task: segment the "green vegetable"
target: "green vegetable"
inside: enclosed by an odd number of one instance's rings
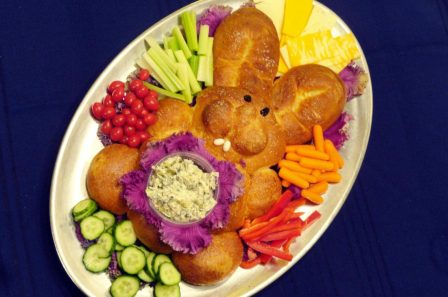
[[[145,81],[143,83],[147,88],[165,96],[168,97],[181,100],[184,101],[184,96],[180,95],[181,94],[174,93],[164,89],[160,88]]]
[[[187,66],[188,64],[177,63],[178,72],[177,73],[178,76],[181,81],[186,87],[182,92],[184,96],[185,102],[189,104],[192,102],[192,96],[190,88],[189,80],[188,79]]]
[[[191,57],[192,54],[178,26],[175,26],[172,32],[174,37],[175,37],[178,44],[180,48],[184,53],[184,54],[187,59]]]
[[[196,55],[192,55],[188,61],[191,69],[192,69],[195,78],[197,75],[199,64],[199,57]]]
[[[188,79],[191,90],[193,94],[196,94],[202,90],[202,89],[197,80],[195,75],[186,58],[182,51],[179,50],[174,53],[176,58],[178,62],[185,65],[187,70]]]
[[[183,13],[180,15],[182,25],[183,25],[186,37],[188,46],[189,47],[191,51],[197,51],[198,49],[197,31],[196,28],[196,15],[194,11],[187,11]]]
[[[206,55],[208,50],[209,32],[209,26],[207,25],[203,25],[200,27],[199,40],[199,44],[198,55]]]

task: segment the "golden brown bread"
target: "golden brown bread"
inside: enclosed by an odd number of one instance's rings
[[[182,280],[194,285],[210,285],[218,283],[226,278],[235,271],[241,262],[243,255],[243,246],[237,233],[235,232],[226,232],[228,233],[213,234],[211,244],[196,255],[192,255],[173,252],[172,257],[174,263],[182,275]]]
[[[244,162],[246,166],[246,171],[250,174],[259,168],[272,166],[282,158],[285,148],[285,141],[284,134],[272,114],[262,100],[254,96],[250,96],[250,103],[247,96],[248,92],[240,88],[224,87],[211,87],[201,92],[197,98],[197,103],[194,110],[192,126],[195,135],[205,140],[207,148],[215,157],[237,163]],[[228,139],[231,143],[231,148],[228,152],[224,152],[223,147],[214,145],[214,140],[218,138]]]
[[[119,183],[119,179],[125,174],[139,167],[139,157],[138,150],[121,144],[112,144],[104,148],[95,156],[90,165],[87,175],[86,183],[89,196],[98,203],[100,207],[115,214],[120,215],[125,213],[127,208],[124,201],[121,196],[122,187]]]
[[[281,183],[277,174],[274,170],[265,167],[259,169],[252,174],[251,179],[250,186],[247,193],[247,218],[252,219],[261,216],[266,213],[279,198],[282,190]]]
[[[285,132],[287,144],[301,144],[310,141],[312,136],[312,127],[317,124],[321,125],[324,130],[326,129],[337,120],[344,108],[346,100],[344,84],[336,73],[327,67],[315,64],[309,64],[292,68],[288,72],[275,82],[270,102],[269,103],[273,110],[278,123],[282,126]]]
[[[261,98],[266,99],[270,96],[274,78],[277,72],[279,60],[279,41],[276,29],[271,19],[258,9],[247,7],[236,11],[224,20],[217,29],[215,35],[213,52],[214,54],[214,86],[221,86],[240,87]]]
[[[142,243],[152,251],[159,253],[168,254],[172,253],[172,248],[164,243],[160,239],[160,235],[157,229],[152,225],[147,222],[144,216],[132,210],[128,210],[127,213],[128,219],[132,222],[133,228],[139,241]]]
[[[190,128],[192,117],[192,108],[184,102],[174,99],[169,98],[160,101],[160,105],[157,114],[158,120],[154,125],[150,125],[147,129],[147,131],[151,136],[150,141],[160,140],[168,137],[175,133],[183,131],[188,131]]]

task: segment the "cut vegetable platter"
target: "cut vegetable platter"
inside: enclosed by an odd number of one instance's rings
[[[109,65],[96,80],[80,104],[68,127],[61,145],[54,170],[50,198],[50,218],[53,238],[59,258],[68,275],[82,292],[89,296],[109,296],[110,280],[105,273],[97,274],[91,273],[86,270],[81,260],[84,252],[77,239],[74,231],[75,227],[71,213],[73,206],[88,196],[86,188],[86,177],[90,162],[103,147],[97,136],[98,124],[90,115],[90,107],[98,98],[102,98],[109,83],[115,80],[126,81],[127,76],[135,70],[135,64],[146,50],[145,42],[149,37],[162,43],[164,36],[179,24],[179,16],[186,11],[201,12],[212,5],[228,5],[237,10],[244,2],[235,0],[224,1],[212,0],[204,0],[195,2],[171,14],[149,28],[128,45]],[[355,181],[362,164],[367,147],[371,127],[373,103],[372,86],[369,80],[363,94],[345,105],[345,111],[354,117],[348,127],[349,139],[339,152],[345,160],[345,166],[340,172],[343,177],[341,182],[331,186],[325,196],[325,202],[319,205],[306,205],[299,209],[307,214],[317,210],[321,215],[320,219],[307,229],[289,248],[293,258],[291,262],[277,261],[264,266],[260,265],[248,270],[240,268],[228,278],[214,286],[194,286],[181,282],[180,287],[182,296],[252,296],[273,282],[291,268],[300,269],[300,260],[312,247],[330,225],[344,203]],[[348,26],[328,8],[315,0],[313,9],[336,20],[330,31],[334,38],[351,32]],[[357,62],[369,75],[368,65],[359,43],[353,40],[359,54]],[[137,296],[152,296],[152,289],[148,285],[138,292]],[[296,60],[290,51],[291,60]]]

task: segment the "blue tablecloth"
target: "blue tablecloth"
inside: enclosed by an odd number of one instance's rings
[[[448,180],[448,138],[443,131],[448,125],[448,4],[446,0],[322,0],[344,19],[358,37],[369,62],[374,90],[374,116],[371,138],[366,157],[357,181],[344,206],[332,225],[306,256],[292,269],[262,292],[258,296],[448,296],[448,196],[445,191]],[[90,86],[110,61],[134,38],[157,20],[189,2],[189,0],[139,1],[30,1],[2,0],[0,7],[0,296],[78,296],[82,294],[66,274],[56,254],[50,231],[49,212],[49,192],[53,168],[59,145],[73,113]]]

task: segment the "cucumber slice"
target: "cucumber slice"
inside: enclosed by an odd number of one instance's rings
[[[97,244],[101,246],[110,254],[111,254],[114,249],[115,245],[115,240],[113,236],[111,234],[107,233],[103,233],[99,238],[97,242]]]
[[[166,255],[162,254],[159,254],[155,256],[152,262],[152,267],[153,271],[156,276],[159,274],[159,267],[164,263],[172,263],[171,259]]]
[[[98,207],[95,201],[92,200],[87,198],[81,201],[73,207],[72,212],[73,217],[76,222],[78,222],[91,215],[96,211]]]
[[[113,297],[131,297],[136,295],[140,287],[140,281],[136,277],[125,275],[124,275],[117,277],[112,283],[112,285],[110,289],[110,292]]]
[[[141,246],[133,245],[144,253],[145,257],[145,258],[151,253],[143,246]]]
[[[153,260],[156,256],[156,254],[152,252],[149,252],[148,256],[146,258],[146,269],[149,275],[154,279],[156,278],[156,275],[153,270]]]
[[[121,269],[122,268],[121,255],[122,252],[120,251],[118,251],[116,257],[117,255],[117,259],[118,265]]]
[[[103,210],[101,210],[93,214],[93,216],[103,220],[105,226],[105,230],[109,230],[115,223],[115,216],[111,213],[107,211]]]
[[[143,252],[137,248],[132,246],[124,249],[121,253],[120,259],[121,261],[122,267],[125,272],[129,274],[136,274],[143,269],[144,269],[146,263],[146,259]]]
[[[150,283],[154,281],[154,278],[151,277],[145,270],[146,269],[144,269],[140,271],[137,275],[139,279],[146,283]]]
[[[132,245],[136,242],[136,237],[131,221],[127,220],[124,220],[118,224],[115,230],[115,237],[118,243],[124,247]]]
[[[96,273],[104,271],[107,269],[110,263],[111,259],[108,252],[100,245],[96,244],[93,244],[86,250],[83,256],[82,260],[85,267],[88,271]]]
[[[157,297],[179,297],[181,296],[180,292],[180,288],[179,285],[167,286],[160,283],[158,283],[155,285],[154,292],[154,296]]]
[[[105,230],[103,221],[102,220],[92,216],[89,216],[81,221],[80,226],[83,237],[88,240],[94,240],[98,238],[104,231]]]
[[[159,268],[159,278],[162,283],[169,286],[178,284],[181,280],[181,275],[180,273],[175,266],[171,263],[162,263]]]
[[[123,246],[118,243],[115,243],[115,251],[121,251],[125,248]]]

